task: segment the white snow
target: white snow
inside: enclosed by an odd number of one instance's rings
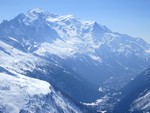
[[[104,92],[103,88],[101,87],[99,87],[98,91],[100,92]]]
[[[10,39],[16,42],[18,42],[18,40],[16,40],[16,39],[12,37],[7,37]]]
[[[108,96],[105,96],[101,98],[96,100],[96,102],[86,103],[81,103],[87,106],[98,106],[103,103],[104,103],[108,100]]]
[[[105,110],[103,111],[99,110],[96,112],[103,113],[107,113],[107,111]]]
[[[45,64],[43,63],[47,61],[45,61],[37,57],[36,57],[30,53],[25,53],[17,49],[16,49],[9,45],[1,41],[0,42],[0,47],[4,48],[4,52],[3,50],[0,50],[0,66],[4,68],[9,70],[10,71],[14,71],[20,73],[24,73],[25,69],[26,71],[28,70],[32,71],[33,70],[36,68],[36,64],[42,64],[40,65]]]
[[[91,56],[92,59],[96,61],[101,62],[102,61],[100,57],[96,56]]]
[[[16,76],[12,76],[4,73],[0,73],[0,112],[19,113],[20,113],[20,110],[25,109],[23,110],[29,111],[33,113],[34,113],[38,112],[35,110],[39,109],[37,110],[42,113],[43,112],[57,113],[61,112],[58,110],[60,110],[66,113],[71,113],[69,112],[76,113],[81,113],[80,109],[68,99],[65,97],[59,92],[54,90],[50,84],[44,81],[28,77],[18,74]]]
[[[7,110],[8,108],[9,113],[19,113],[20,109],[27,104],[31,97],[38,95],[39,96],[45,95],[49,93],[51,93],[51,87],[49,83],[36,79],[26,77],[22,75],[17,76],[12,76],[4,73],[0,73],[0,106],[5,106]]]
[[[131,111],[137,110],[138,111],[143,110],[141,111],[146,111],[150,110],[150,91],[149,91],[146,93],[142,96],[141,96],[132,103],[131,107]]]
[[[145,50],[145,52],[150,53],[150,50]]]

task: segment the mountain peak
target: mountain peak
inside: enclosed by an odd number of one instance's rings
[[[28,13],[44,13],[46,11],[44,9],[40,8],[34,8],[36,9],[29,10]]]
[[[29,10],[26,14],[27,17],[32,17],[30,16],[35,17],[57,17],[59,16],[51,12],[45,10],[41,8],[34,8],[36,9]]]

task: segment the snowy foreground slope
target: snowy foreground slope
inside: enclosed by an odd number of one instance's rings
[[[44,113],[80,113],[81,111],[75,104],[65,97],[58,91],[54,90],[52,86],[48,83],[44,81],[27,77],[22,75],[14,76],[9,75],[4,73],[0,73],[0,97],[0,112],[5,113],[27,113],[25,112]]]

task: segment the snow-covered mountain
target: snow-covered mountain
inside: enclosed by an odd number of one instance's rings
[[[44,80],[50,83],[61,91],[72,97],[77,100],[84,101],[89,101],[94,100],[100,96],[99,92],[91,86],[90,85],[88,82],[80,77],[79,79],[78,76],[78,75],[70,70],[64,67],[62,67],[62,65],[52,60],[46,60],[36,55],[29,53],[21,51],[17,49],[10,45],[9,45],[2,41],[0,41],[0,72],[4,72],[10,74],[12,73],[17,74],[22,74],[31,77],[37,78],[43,80]],[[13,39],[11,38],[11,40],[15,40]]]
[[[150,68],[148,69],[143,72],[133,80],[124,88],[122,90],[121,99],[116,106],[114,110],[114,113],[149,113],[150,111]]]
[[[58,90],[54,85],[54,87],[49,83],[45,81],[32,78],[35,76],[29,77],[26,76],[26,75],[28,71],[32,72],[36,69],[42,71],[40,72],[47,73],[44,69],[36,67],[39,66],[45,66],[47,62],[39,57],[37,57],[29,53],[25,53],[1,41],[0,42],[0,84],[0,112],[3,113],[21,113],[32,112],[37,113],[35,112],[42,113],[59,113],[68,112],[68,113],[72,112],[76,113],[81,112],[88,112],[92,110],[88,109],[89,111],[83,106],[68,95],[62,92]],[[59,66],[55,66],[56,69],[59,69]],[[73,80],[76,82],[76,79]],[[58,82],[60,82],[59,79]]]
[[[135,38],[124,34],[113,32],[105,26],[101,25],[94,21],[87,21],[81,20],[71,15],[60,16],[43,10],[38,8],[31,10],[26,13],[22,13],[17,16],[13,19],[9,21],[5,19],[0,25],[0,71],[4,77],[4,73],[13,77],[15,82],[16,79],[21,79],[14,76],[21,75],[30,77],[38,79],[46,81],[53,87],[59,90],[62,94],[72,98],[74,100],[80,102],[92,102],[101,97],[106,97],[107,93],[114,92],[119,89],[126,85],[133,78],[149,66],[150,56],[150,45],[143,40],[139,38]],[[16,88],[20,91],[17,84]],[[103,89],[102,91],[97,89]]]
[[[150,45],[143,40],[138,38],[134,38],[130,36],[118,33],[114,33],[106,27],[101,25],[94,21],[84,21],[77,18],[71,15],[59,16],[45,11],[41,9],[33,9],[24,14],[20,14],[12,20],[8,21],[6,20],[2,22],[0,26],[0,30],[1,40],[2,40],[11,45],[17,47],[17,49],[34,54],[47,59],[54,60],[71,69],[81,76],[85,79],[97,85],[97,86],[104,85],[107,87],[116,83],[115,87],[119,87],[127,82],[136,75],[149,66],[149,56]],[[120,79],[119,84],[117,83]],[[13,38],[15,40],[10,40]],[[120,82],[122,84],[119,86]]]

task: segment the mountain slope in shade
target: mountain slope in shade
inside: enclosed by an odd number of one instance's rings
[[[143,112],[145,113],[150,112],[150,68],[146,70],[138,76],[122,90],[122,95],[121,95],[122,97],[120,101],[116,106],[114,110],[114,113],[129,113],[127,112],[132,113],[130,112],[135,113],[143,113]]]
[[[65,93],[69,96],[79,101],[87,101],[89,102],[96,99],[100,96],[100,93],[96,90],[98,89],[93,88],[93,86],[90,86],[90,83],[80,77],[78,77],[76,73],[64,67],[59,63],[58,63],[53,60],[48,60],[50,61],[41,58],[33,54],[24,52],[25,51],[21,51],[9,45],[2,41],[0,41],[0,56],[1,54],[0,61],[0,72],[4,72],[8,74],[22,74],[34,78],[32,77],[47,81],[48,82],[61,91]]]

